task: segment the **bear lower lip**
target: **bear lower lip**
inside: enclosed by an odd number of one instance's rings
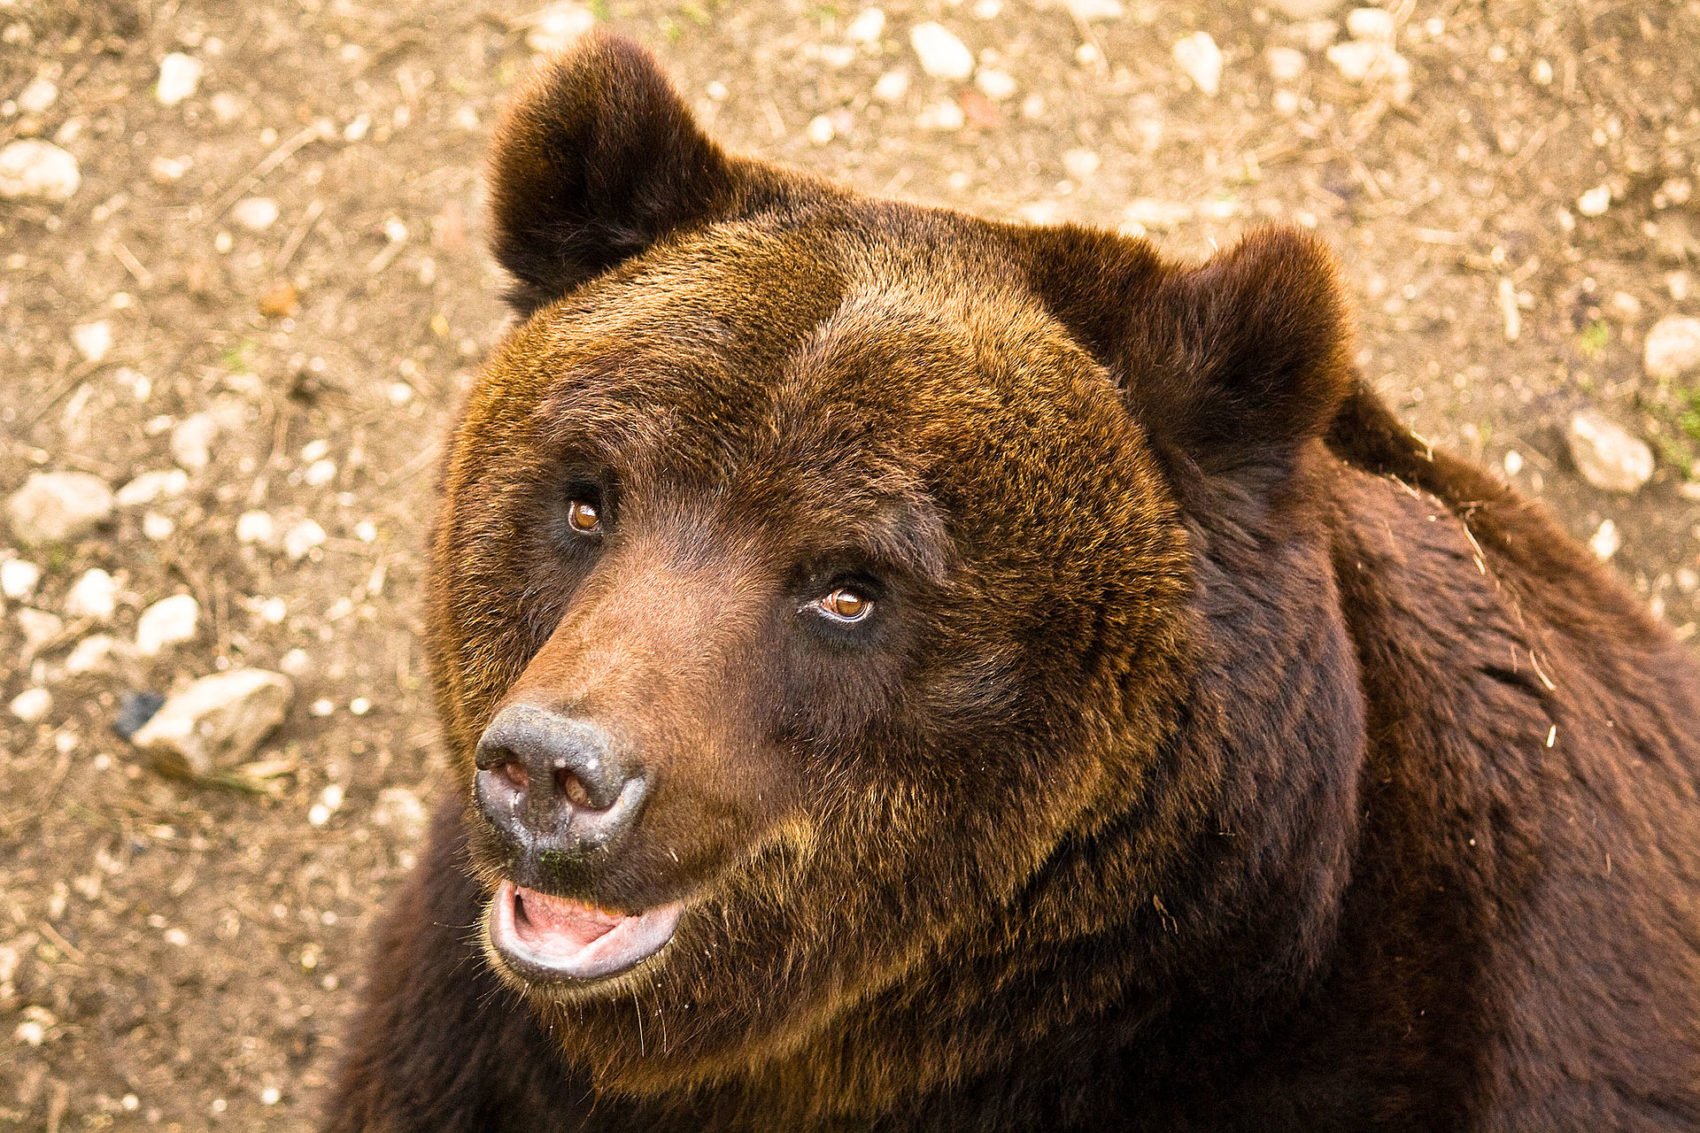
[[[681,910],[679,903],[654,907],[641,913],[626,915],[608,912],[577,901],[543,894],[502,880],[490,908],[488,926],[491,942],[505,963],[519,975],[533,981],[592,981],[622,974],[656,953],[672,939]]]

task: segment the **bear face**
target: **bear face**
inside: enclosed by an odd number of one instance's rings
[[[1336,711],[1252,743],[1205,755],[1180,790],[1181,728],[1272,692],[1259,677],[1201,709],[1195,694],[1214,648],[1198,591],[1216,585],[1226,618],[1281,618],[1281,602],[1198,572],[1199,540],[1236,541],[1284,586],[1327,590],[1326,547],[1306,485],[1324,427],[1350,387],[1347,332],[1332,261],[1318,243],[1292,231],[1265,231],[1201,268],[1165,264],[1143,243],[1075,229],[1029,230],[891,202],[864,201],[800,175],[724,155],[702,136],[645,56],[618,40],[592,39],[522,93],[499,134],[492,170],[494,241],[521,317],[471,394],[450,455],[433,553],[430,643],[442,714],[468,786],[471,859],[486,891],[485,954],[599,1086],[643,1094],[744,1075],[782,1076],[801,1059],[820,1087],[868,1104],[988,1065],[994,1043],[975,1013],[987,980],[1035,984],[1034,1020],[1116,1004],[1209,951],[1222,929],[1177,951],[1164,925],[1255,894],[1305,893],[1308,912],[1265,943],[1270,971],[1300,970],[1336,896],[1352,822],[1255,822],[1251,845],[1302,844],[1290,877],[1255,860],[1212,872],[1192,910],[1136,901],[1195,870],[1206,825],[1254,802],[1244,781],[1271,777],[1288,742],[1323,753],[1285,787],[1331,816],[1350,810],[1349,764],[1362,748],[1361,708],[1337,618],[1269,636],[1274,661],[1303,646],[1326,665],[1313,695]],[[1151,938],[1108,966],[1064,980],[1048,954],[1131,929]],[[916,1010],[970,1033],[912,1050],[892,1011]],[[633,1028],[634,1001],[667,1032]]]

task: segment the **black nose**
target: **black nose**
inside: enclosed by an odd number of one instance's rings
[[[620,756],[611,737],[597,725],[522,703],[502,709],[484,732],[476,748],[475,799],[481,811],[497,831],[528,855],[553,854],[581,855],[607,845],[632,824],[646,791],[646,778]]]

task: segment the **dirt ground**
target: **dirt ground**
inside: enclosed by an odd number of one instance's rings
[[[187,466],[152,501],[124,503],[93,536],[43,548],[0,533],[0,557],[39,565],[41,580],[0,616],[0,701],[45,688],[52,706],[35,722],[0,713],[0,1129],[308,1129],[333,1062],[375,914],[407,867],[441,761],[416,636],[422,542],[441,434],[505,317],[482,245],[479,164],[489,123],[546,38],[593,17],[651,44],[703,117],[729,145],[841,177],[859,189],[1035,220],[1069,219],[1145,231],[1171,251],[1197,256],[1266,218],[1312,225],[1339,249],[1361,314],[1361,365],[1426,437],[1489,463],[1609,550],[1647,600],[1686,636],[1700,617],[1700,376],[1656,382],[1642,366],[1643,337],[1658,318],[1700,310],[1700,3],[1402,0],[1378,18],[1323,0],[1190,6],[1143,0],[883,2],[883,26],[856,3],[613,0],[543,16],[522,0],[464,4],[357,0],[0,0],[0,144],[38,136],[75,156],[82,182],[68,201],[0,200],[0,496],[37,471],[89,471],[117,489],[145,471]],[[124,697],[240,665],[286,669],[296,680],[293,706],[237,787],[171,780],[111,731]],[[1631,497],[1590,488],[1568,458],[1562,432],[1575,411],[1593,407],[1650,441],[1659,460],[1651,483]],[[194,637],[146,657],[131,647],[141,609],[179,592],[199,601]],[[929,77],[909,39],[923,21],[940,21],[979,58],[975,80]],[[1174,46],[1203,31],[1223,54],[1218,92],[1185,77]],[[193,93],[164,106],[155,88],[168,53],[185,54],[205,71]],[[117,581],[113,612],[76,615],[69,588],[92,567]],[[104,632],[118,645],[80,673],[69,661],[80,642]],[[237,523],[249,511],[300,537],[287,550]],[[1390,18],[1397,57],[1376,37]]]

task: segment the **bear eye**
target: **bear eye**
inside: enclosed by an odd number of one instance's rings
[[[853,623],[861,621],[867,617],[873,606],[872,599],[860,591],[850,587],[838,587],[817,600],[813,605],[819,611],[833,620],[844,623]]]
[[[567,515],[568,526],[577,534],[588,536],[599,535],[602,529],[602,521],[600,509],[597,503],[589,499],[575,498],[569,504]]]

